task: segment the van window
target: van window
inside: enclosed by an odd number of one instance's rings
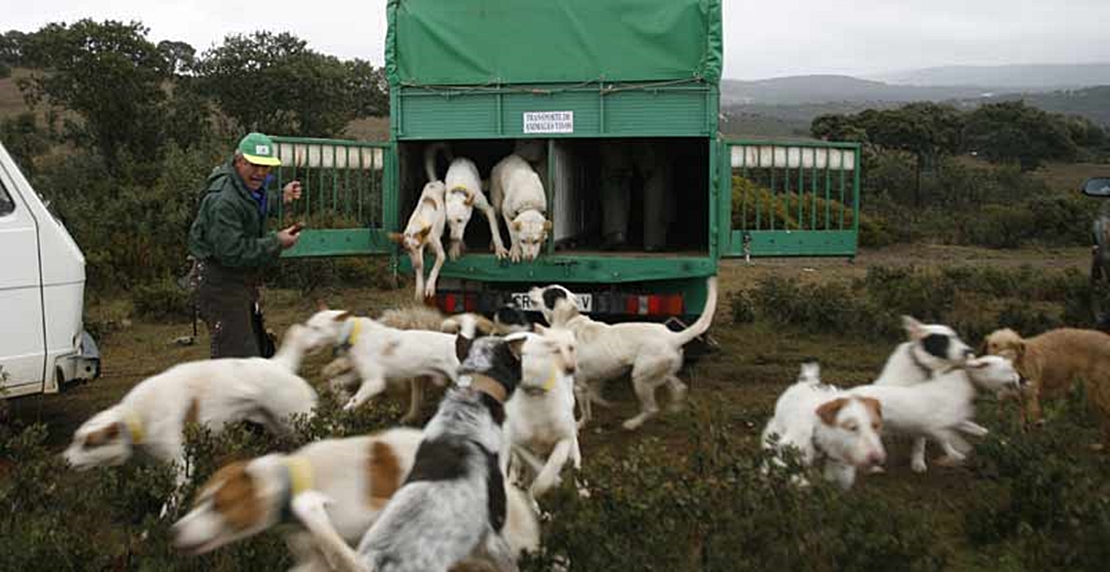
[[[14,211],[15,207],[14,201],[8,193],[1,183],[0,186],[0,216],[4,216],[9,214]]]

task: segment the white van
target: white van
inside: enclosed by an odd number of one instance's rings
[[[0,399],[38,393],[57,393],[67,382],[95,379],[100,373],[99,351],[94,340],[83,328],[83,301],[85,281],[85,259],[79,248],[61,222],[52,215],[4,148],[0,143]]]

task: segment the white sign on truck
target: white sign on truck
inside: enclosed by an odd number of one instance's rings
[[[55,393],[67,382],[98,377],[100,369],[99,352],[94,339],[83,330],[83,309],[85,278],[85,258],[63,224],[53,216],[18,168],[4,147],[0,144],[0,269],[0,358],[0,371],[5,372],[0,384],[0,397],[5,398],[38,393]]]
[[[534,134],[547,133],[574,133],[574,111],[546,111],[544,112],[523,112],[523,129],[524,133]]]

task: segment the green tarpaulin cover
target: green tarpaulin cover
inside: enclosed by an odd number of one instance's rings
[[[721,0],[388,0],[389,29],[386,42],[386,63],[388,76],[392,85],[474,85],[604,81],[625,82],[703,79],[715,84],[720,78],[722,55]]]

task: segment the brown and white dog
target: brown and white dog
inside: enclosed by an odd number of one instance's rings
[[[175,544],[179,550],[191,554],[201,554],[260,533],[296,515],[290,506],[290,499],[309,490],[317,491],[330,499],[324,515],[331,527],[348,544],[353,546],[372,525],[395,492],[405,481],[411,469],[423,433],[419,429],[397,428],[366,436],[318,441],[287,455],[273,454],[230,464],[220,469],[199,492],[192,510],[174,525]],[[508,502],[506,539],[517,555],[524,550],[536,550],[539,542],[538,521],[529,501],[518,489],[506,489]],[[333,569],[325,553],[318,550],[309,533],[302,529],[294,529],[285,538],[297,561],[292,570],[325,572]]]
[[[275,432],[288,431],[293,414],[310,415],[317,401],[317,395],[310,385],[293,371],[299,364],[299,356],[286,356],[301,352],[303,348],[289,341],[273,359],[257,358],[226,358],[182,363],[138,383],[115,405],[95,415],[78,428],[64,456],[71,466],[79,470],[104,465],[121,465],[137,453],[177,464],[179,483],[185,479],[184,444],[184,426],[191,422],[205,425],[218,432],[227,424],[245,420],[258,423]],[[291,329],[287,339],[298,337],[305,332],[298,327]]]
[[[788,448],[796,449],[802,466],[809,467],[823,461],[824,477],[845,489],[851,488],[855,481],[857,469],[880,465],[885,461],[886,453],[881,441],[884,408],[877,399],[848,395],[839,389],[821,382],[819,365],[813,361],[802,364],[797,381],[782,393],[776,403],[773,417],[768,421],[762,436],[763,448],[774,452],[772,458],[778,464],[782,464],[781,455]],[[805,479],[798,479],[798,484],[805,484]]]
[[[446,213],[445,202],[445,184],[441,181],[430,181],[424,187],[418,202],[403,233],[390,233],[389,238],[403,247],[409,255],[415,274],[415,299],[434,297],[439,273],[446,258],[441,238],[445,227]],[[425,246],[430,244],[435,256],[435,262],[425,285],[423,270]]]
[[[1023,338],[1015,331],[1007,328],[994,331],[985,338],[986,352],[1011,359],[1018,372],[1027,382],[1021,394],[1025,400],[1024,422],[1042,422],[1041,398],[1052,399],[1064,396],[1077,380],[1082,378],[1087,397],[1097,409],[1103,424],[1105,440],[1110,444],[1110,335],[1096,330],[1066,328],[1054,329],[1031,338]]]

